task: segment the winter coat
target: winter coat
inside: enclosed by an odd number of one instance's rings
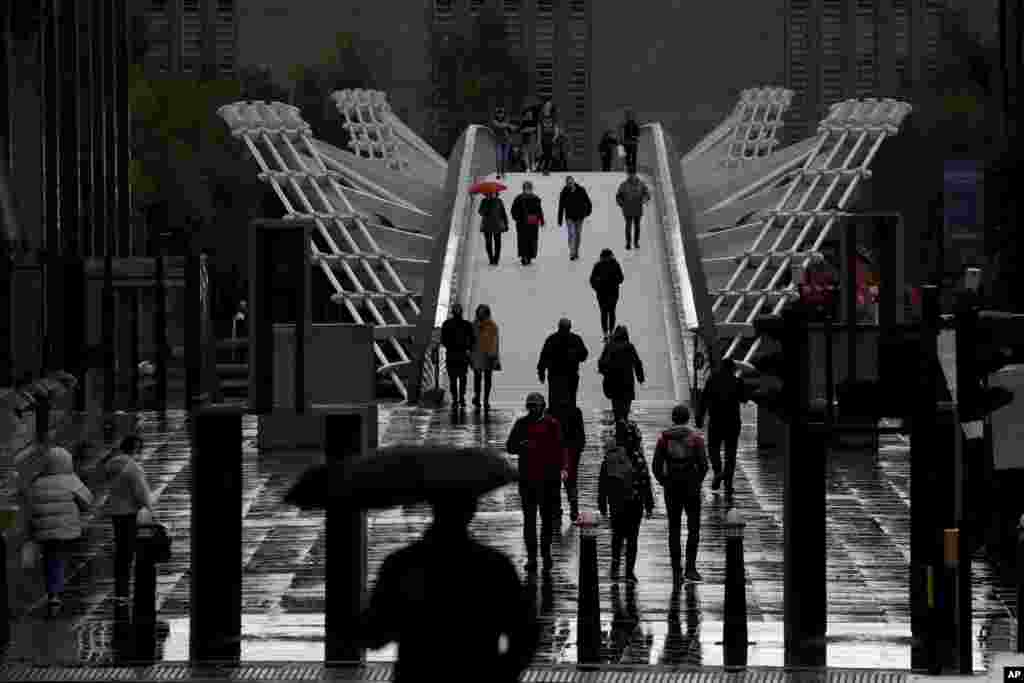
[[[640,501],[648,514],[653,513],[654,503],[653,490],[650,473],[642,449],[634,449],[629,452],[633,465],[633,474],[632,481],[635,494],[633,503]],[[610,505],[612,515],[616,514],[619,501],[610,500],[610,480],[607,471],[607,463],[603,462],[600,471],[598,493],[598,505],[601,515],[607,515]]]
[[[533,595],[525,590],[512,563],[504,554],[463,535],[440,533],[431,528],[416,542],[389,555],[383,562],[367,607],[353,632],[361,647],[379,649],[392,642],[397,642],[398,650],[394,679],[398,683],[450,677],[448,661],[437,654],[450,645],[452,635],[468,623],[473,625],[462,637],[466,651],[460,654],[460,665],[469,667],[467,671],[485,671],[487,680],[497,683],[515,683],[531,660],[539,639],[540,630],[536,620]],[[508,651],[500,653],[496,644],[503,634],[508,638]]]
[[[598,148],[600,156],[606,158],[613,156],[616,148],[618,144],[618,140],[612,135],[606,133],[601,140]]]
[[[445,347],[446,355],[446,364],[468,364],[470,356],[476,342],[476,333],[474,325],[470,322],[462,318],[450,318],[443,323],[441,330],[441,344]]]
[[[533,483],[539,483],[559,480],[562,471],[567,471],[569,466],[568,451],[563,442],[562,430],[558,421],[550,415],[544,415],[539,420],[527,415],[517,419],[509,435],[506,446],[507,452],[520,455],[519,468],[521,480]]]
[[[579,407],[563,405],[549,409],[549,414],[557,420],[562,429],[563,444],[570,452],[581,453],[585,448],[586,443],[585,426],[582,411]]]
[[[637,121],[626,121],[622,127],[622,140],[624,145],[634,145],[638,143],[640,132],[640,127]]]
[[[599,297],[618,296],[620,286],[624,281],[624,274],[618,261],[613,258],[607,260],[601,259],[594,265],[590,278],[590,285]]]
[[[559,133],[559,129],[555,120],[550,117],[543,117],[540,122],[540,132],[542,139],[546,142],[553,142]]]
[[[567,187],[563,188],[559,196],[558,213],[558,224],[561,225],[564,218],[576,222],[582,220],[591,215],[592,209],[592,203],[586,191],[582,186],[577,184],[571,190]]]
[[[140,508],[152,508],[153,504],[152,494],[147,484],[144,472],[141,465],[131,456],[126,454],[119,454],[108,460],[104,466],[107,479],[112,481],[106,507],[108,514],[113,515],[135,515]]]
[[[500,197],[485,197],[481,203],[478,212],[482,218],[480,231],[483,233],[495,233],[506,232],[508,229],[508,216],[503,202]]]
[[[663,432],[659,438],[656,445],[652,465],[653,475],[663,487],[669,488],[680,487],[691,490],[699,489],[708,471],[708,465],[705,442],[701,433],[685,425],[677,425]],[[686,447],[697,450],[698,467],[683,481],[674,480],[668,468],[669,460],[668,446],[670,441],[683,441]]]
[[[587,360],[589,352],[580,336],[572,332],[564,333],[557,330],[545,340],[539,359],[537,367],[538,373],[559,376],[572,376],[578,374],[580,364]]]
[[[545,221],[544,214],[540,197],[534,194],[527,195],[526,193],[522,193],[514,199],[511,209],[511,216],[513,220],[519,227],[523,227],[531,225],[529,218],[536,217],[537,223],[533,227],[544,225]]]
[[[698,426],[703,426],[705,415],[710,414],[713,427],[728,432],[734,431],[738,432],[741,426],[740,405],[746,399],[746,393],[743,382],[740,378],[734,376],[730,373],[714,372],[709,377],[702,392],[695,421]]]
[[[492,369],[493,360],[499,356],[499,331],[497,325],[492,319],[477,322],[474,326],[475,336],[475,345],[470,358],[474,369],[480,371]]]
[[[627,180],[622,183],[619,188],[616,195],[616,202],[622,209],[624,216],[637,218],[642,217],[645,203],[650,200],[650,194],[646,184],[637,178],[636,180]]]
[[[491,127],[499,144],[509,144],[511,135],[514,126],[506,118],[500,119],[494,118],[491,123]]]
[[[825,305],[835,301],[834,291],[836,286],[836,278],[826,265],[809,267],[804,273],[803,280],[800,284],[801,298],[803,302],[813,305]]]
[[[46,463],[40,474],[31,481],[23,493],[31,535],[35,541],[66,540],[78,539],[82,534],[81,513],[93,504],[93,495],[74,471],[72,455],[62,447],[50,447],[45,455]]]
[[[613,400],[635,400],[635,386],[634,377],[642,383],[644,382],[644,372],[642,363],[635,348],[631,343],[612,341],[605,348],[599,361],[599,372],[604,375],[603,388],[606,397]]]

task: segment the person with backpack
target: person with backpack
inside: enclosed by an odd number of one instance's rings
[[[559,517],[562,482],[568,478],[569,461],[560,424],[552,415],[545,413],[545,401],[541,394],[535,392],[528,395],[526,401],[527,415],[516,419],[505,446],[508,452],[519,456],[519,489],[524,521],[524,543],[527,553],[526,570],[531,573],[537,570],[537,535],[536,526],[538,510],[541,518],[540,548],[545,574],[552,569],[551,548],[555,525]]]
[[[463,318],[463,309],[461,304],[456,303],[451,306],[451,317],[443,323],[441,330],[441,343],[445,350],[445,363],[448,376],[453,408],[466,407],[466,387],[471,355],[475,344],[475,332],[473,324]]]
[[[673,427],[663,432],[657,441],[652,464],[653,475],[663,488],[668,520],[669,545],[674,581],[678,584],[683,579],[694,582],[702,581],[696,566],[696,561],[699,543],[702,485],[709,468],[708,459],[702,434],[688,426],[690,411],[686,405],[677,405],[672,412]],[[681,558],[681,524],[684,511],[687,519],[687,531],[685,573]]]
[[[641,386],[645,380],[643,365],[634,346],[630,342],[627,328],[621,325],[615,328],[610,342],[606,345],[598,362],[598,370],[603,376],[602,387],[605,395],[612,403],[613,413],[615,420],[624,420],[628,418],[632,402],[635,398],[634,376]]]
[[[645,183],[641,180],[633,169],[625,180],[619,187],[616,196],[616,201],[623,213],[625,224],[626,250],[633,248],[639,248],[639,235],[644,205],[650,201],[651,195]]]
[[[740,411],[740,406],[746,399],[746,391],[743,381],[735,375],[735,362],[730,358],[723,358],[716,371],[711,373],[702,392],[696,419],[696,426],[702,429],[706,415],[710,415],[708,442],[708,451],[714,474],[711,488],[716,491],[724,481],[726,494],[733,493],[733,481],[739,437],[742,425]],[[725,447],[725,461],[723,469],[720,455],[723,442]]]
[[[601,468],[599,480],[598,505],[602,517],[611,516],[612,538],[611,546],[612,554],[611,579],[618,579],[623,545],[626,551],[626,580],[633,583],[637,582],[635,571],[639,530],[645,509],[649,520],[653,515],[654,501],[650,475],[642,447],[642,437],[635,423],[622,420],[615,423],[615,441],[607,444],[605,458]]]
[[[564,188],[560,191],[558,207],[558,224],[560,228],[564,221],[567,227],[570,257],[571,261],[578,260],[582,233],[583,221],[592,214],[592,203],[586,190],[581,185],[577,184],[572,176],[567,176]]]
[[[497,142],[496,147],[496,177],[501,180],[507,171],[509,166],[511,146],[511,136],[514,127],[507,117],[504,107],[498,107],[495,111],[491,124]]]
[[[595,292],[600,313],[603,340],[606,344],[609,340],[611,332],[616,328],[616,310],[621,285],[624,281],[624,275],[619,262],[615,259],[611,249],[605,248],[600,252],[600,259],[593,267],[589,282]]]
[[[585,427],[582,410],[570,402],[564,400],[549,409],[550,414],[558,421],[562,429],[563,442],[568,451],[568,470],[565,485],[566,497],[569,503],[570,511],[569,515],[572,522],[576,522],[579,516],[578,491],[578,471],[580,462],[586,443]]]
[[[533,191],[533,184],[527,180],[522,186],[522,193],[514,199],[511,209],[511,216],[516,225],[517,244],[518,252],[522,265],[529,265],[536,257],[538,252],[539,230],[545,223],[545,219],[541,199]]]

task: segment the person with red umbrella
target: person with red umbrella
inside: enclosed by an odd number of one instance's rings
[[[494,266],[498,265],[500,259],[503,233],[508,231],[508,215],[503,202],[494,188],[488,188],[492,191],[485,194],[478,211],[481,218],[481,232],[485,235],[486,249],[490,264]]]
[[[511,214],[516,226],[518,254],[523,265],[529,265],[536,257],[538,252],[539,228],[545,224],[544,214],[540,198],[533,193],[533,184],[527,180],[522,187],[523,191],[512,203]]]

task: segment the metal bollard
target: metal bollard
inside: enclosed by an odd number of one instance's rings
[[[743,545],[743,537],[745,524],[736,508],[731,508],[726,515],[725,524],[726,546],[726,567],[724,609],[724,666],[741,668],[747,665],[748,632],[745,581],[745,563]]]
[[[1022,619],[1020,606],[1024,605],[1024,515],[1022,515],[1019,521],[1017,529],[1017,564],[1016,568],[1017,580],[1017,603],[1018,607],[1017,612],[1017,653],[1024,653],[1024,619]]]
[[[581,512],[576,523],[580,530],[580,552],[579,559],[577,639],[579,644],[578,661],[582,663],[596,663],[600,662],[601,639],[600,606],[598,578],[597,543],[598,529],[593,512]]]
[[[135,655],[139,661],[150,661],[155,658],[156,642],[156,601],[157,567],[152,549],[151,542],[154,536],[154,527],[150,525],[141,525],[137,527],[136,540],[136,551],[134,585],[134,594],[132,604],[132,619],[135,635]]]
[[[0,508],[0,647],[6,646],[10,640],[10,625],[9,594],[7,568],[7,532],[16,527],[18,510],[18,505],[5,505]]]

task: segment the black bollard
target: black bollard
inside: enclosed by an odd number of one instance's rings
[[[1022,515],[1017,528],[1017,564],[1016,568],[1017,580],[1017,653],[1024,653],[1024,620],[1022,617],[1020,605],[1024,605],[1024,515]]]
[[[743,539],[745,524],[736,508],[731,508],[726,515],[725,524],[726,546],[726,568],[724,610],[724,663],[727,668],[742,668],[747,666],[748,639],[747,608],[745,586],[745,562],[743,546]]]
[[[132,609],[132,619],[135,638],[135,658],[140,661],[151,661],[155,660],[156,638],[156,604],[157,566],[152,548],[154,529],[152,525],[141,525],[137,528],[136,541],[136,552]]]
[[[579,561],[577,639],[579,645],[578,659],[580,663],[599,663],[601,646],[600,604],[599,593],[597,549],[598,528],[592,512],[581,512],[576,524],[580,529],[580,548]]]
[[[17,507],[11,506],[4,506],[0,513],[3,522],[0,526],[0,649],[10,642],[10,623],[9,594],[7,568],[7,529],[13,527],[17,512]]]
[[[238,663],[240,656],[242,591],[242,517],[240,510],[242,495],[242,411],[234,408],[210,407],[192,415],[191,492],[192,508],[191,537],[191,592],[190,661]]]

